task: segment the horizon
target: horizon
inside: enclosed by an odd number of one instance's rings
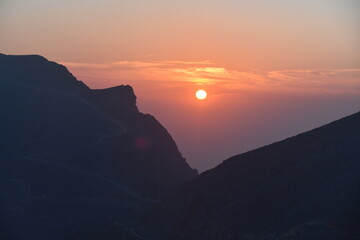
[[[71,1],[70,5],[39,0],[30,2],[22,1],[5,1],[1,3],[1,52],[8,54],[39,54],[50,60],[65,65],[76,78],[92,88],[105,88],[123,84],[133,86],[140,111],[155,116],[171,134],[188,163],[202,172],[216,166],[229,157],[299,134],[359,111],[360,107],[360,51],[358,43],[360,39],[359,16],[360,3],[356,1],[295,1],[287,4],[277,0],[258,3],[250,1],[239,2],[231,1],[213,1],[204,5],[202,1],[168,2],[155,1],[151,4],[140,0],[129,3],[88,1],[85,12],[81,1]],[[202,101],[195,99],[195,92],[201,88],[207,91],[208,97]]]

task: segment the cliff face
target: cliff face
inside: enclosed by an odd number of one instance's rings
[[[159,205],[148,212],[142,219],[142,226],[138,231],[148,238],[159,239],[275,239],[358,239],[360,233],[357,225],[360,220],[360,112],[350,116],[321,127],[285,140],[230,158],[215,168],[203,173],[198,177],[183,186],[173,198]]]
[[[74,224],[112,219],[121,225],[130,223],[133,217],[140,212],[142,208],[157,201],[170,194],[181,184],[197,176],[197,171],[189,167],[169,133],[154,117],[140,113],[136,105],[136,97],[130,86],[120,86],[94,91],[78,80],[64,67],[39,56],[14,56],[0,55],[0,149],[0,191],[4,214],[0,214],[0,231],[4,237],[19,239],[43,236],[45,240]]]

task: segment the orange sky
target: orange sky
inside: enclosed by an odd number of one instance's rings
[[[129,84],[133,86],[138,97],[138,105],[141,111],[155,115],[170,132],[175,139],[181,151],[189,161],[191,165],[201,170],[215,166],[221,161],[230,156],[265,145],[313,128],[360,110],[360,69],[322,69],[304,70],[258,71],[241,72],[227,69],[210,62],[140,62],[118,62],[106,64],[85,64],[63,63],[80,79],[84,80],[90,86],[94,88],[108,87],[120,84]],[[195,98],[196,89],[205,89],[208,93],[208,98],[201,102]]]
[[[124,84],[133,85],[140,110],[155,115],[173,136],[183,154],[193,166],[202,171],[216,165],[227,157],[249,150],[315,127],[360,110],[360,2],[355,0],[315,0],[289,1],[275,0],[259,1],[213,0],[209,1],[191,0],[147,1],[143,0],[123,1],[110,0],[95,1],[2,0],[0,4],[0,52],[7,54],[40,54],[53,61],[61,62],[78,78],[93,88],[101,88]],[[195,91],[200,88],[207,89],[208,97],[205,101],[195,100]]]

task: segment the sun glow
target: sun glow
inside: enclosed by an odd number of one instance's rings
[[[197,99],[202,100],[206,99],[207,95],[207,94],[205,90],[198,90],[196,93],[196,95]]]

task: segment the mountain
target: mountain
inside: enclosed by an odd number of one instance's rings
[[[114,233],[127,235],[129,239],[137,239],[128,229],[132,221],[147,207],[172,194],[179,185],[197,176],[197,171],[189,167],[169,133],[153,116],[139,112],[136,103],[136,97],[131,86],[119,86],[107,89],[93,90],[77,79],[63,66],[37,55],[15,56],[0,54],[0,239],[66,239],[82,239],[85,226],[99,226],[98,233],[110,228]],[[72,237],[67,236],[72,231]]]
[[[77,79],[63,66],[36,55],[24,56],[0,55],[0,239],[55,240],[71,239],[82,240],[145,240],[303,240],[307,239],[322,240],[359,239],[360,201],[360,112],[310,131],[252,151],[232,157],[216,167],[200,175],[187,164],[167,130],[151,115],[140,113],[136,105],[136,97],[131,86],[118,86],[113,88],[93,90]]]
[[[215,168],[203,173],[198,177],[183,185],[174,197],[152,208],[141,219],[137,232],[148,239],[175,239],[179,240],[202,239],[215,240],[246,239],[250,240],[271,239],[291,240],[310,239],[359,239],[360,201],[360,112],[350,116],[313,130],[249,152],[229,158]]]

